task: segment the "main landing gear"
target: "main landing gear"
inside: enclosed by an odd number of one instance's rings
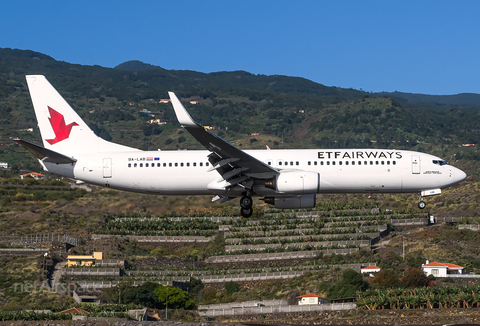
[[[240,200],[241,212],[242,217],[247,218],[252,216],[253,212],[253,207],[252,209],[253,202],[252,197],[248,195],[244,195]]]

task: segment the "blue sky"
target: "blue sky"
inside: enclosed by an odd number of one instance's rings
[[[480,93],[480,1],[286,1],[282,0],[202,1],[124,1],[25,1],[0,1],[0,47],[35,50],[51,56],[57,60],[79,64],[112,67],[129,60],[138,60],[170,69],[206,72],[244,70],[254,74],[299,76],[329,86],[359,89],[372,92],[391,91],[432,94]]]

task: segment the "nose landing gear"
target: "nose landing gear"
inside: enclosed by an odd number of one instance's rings
[[[423,197],[421,196],[420,195],[418,206],[419,209],[424,209],[426,207],[426,203],[423,201]]]

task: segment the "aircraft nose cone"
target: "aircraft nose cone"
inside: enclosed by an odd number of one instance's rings
[[[460,182],[466,179],[467,175],[465,172],[457,168],[455,168],[454,173],[454,177],[456,180],[456,182]]]

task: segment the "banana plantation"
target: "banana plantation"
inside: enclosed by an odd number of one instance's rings
[[[452,286],[434,287],[412,288],[380,289],[370,289],[366,291],[357,293],[356,302],[358,308],[367,310],[388,309],[423,309],[446,308],[463,308],[480,307],[480,285],[474,286]]]

